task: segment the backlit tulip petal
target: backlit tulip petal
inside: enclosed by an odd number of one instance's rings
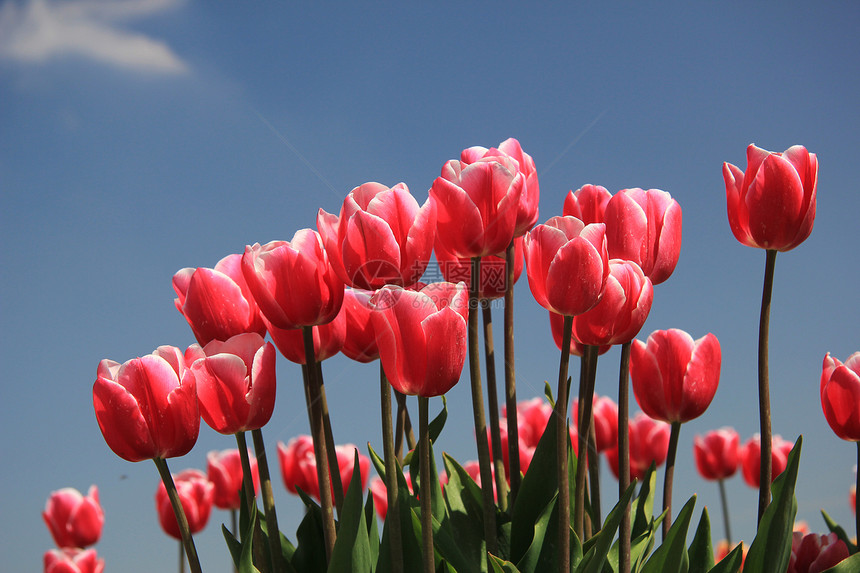
[[[219,451],[212,451],[207,454],[207,479],[214,485],[214,495],[213,502],[219,509],[240,509],[240,491],[243,486],[243,473],[239,449],[234,449]],[[255,493],[259,490],[259,478],[256,458],[249,450],[249,463],[252,475],[252,481]]]
[[[820,394],[823,413],[828,423],[837,436],[844,440],[855,441],[860,441],[860,352],[856,352],[843,364],[838,360],[831,357],[829,353],[825,356],[820,384]]]
[[[100,504],[98,494],[98,488],[93,484],[85,497],[75,488],[65,488],[53,492],[49,497],[42,515],[47,526],[58,547],[65,548],[83,548],[95,544],[100,538],[104,522],[104,512]]]
[[[172,476],[187,520],[190,532],[194,534],[202,530],[208,522],[214,500],[215,492],[214,486],[200,470],[188,469]],[[156,493],[155,500],[159,522],[166,533],[177,539],[181,539],[179,528],[173,509],[163,482],[160,482]]]
[[[704,479],[711,480],[725,479],[735,474],[739,461],[739,435],[733,428],[723,428],[706,433],[704,437],[697,435],[694,439],[694,459],[699,473]]]

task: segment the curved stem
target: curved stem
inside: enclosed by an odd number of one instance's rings
[[[628,341],[621,346],[621,356],[619,372],[618,407],[618,447],[619,469],[619,498],[625,493],[630,484],[629,420],[629,369],[631,342]],[[630,573],[631,531],[631,506],[629,502],[622,516],[619,533],[619,573]]]
[[[596,373],[597,352],[598,346],[586,345],[583,357],[584,367],[583,377],[580,381],[580,392],[578,430],[578,453],[575,484],[574,519],[574,530],[581,539],[584,531],[585,479],[588,464],[587,447],[588,428],[591,423],[593,408],[593,401]]]
[[[165,487],[178,524],[182,542],[192,573],[202,573],[196,549],[179,495],[165,459],[161,458],[152,458],[158,470]]]
[[[330,561],[336,538],[336,531],[334,519],[332,499],[332,492],[323,420],[323,416],[319,383],[316,379],[315,359],[311,326],[302,327],[305,350],[306,364],[303,370],[305,377],[307,406],[317,468],[317,473],[320,495],[324,537],[326,549],[326,561]]]
[[[344,498],[344,489],[340,473],[336,448],[333,436],[326,395],[324,382],[322,374],[321,363],[317,361],[316,366],[316,373],[319,383],[323,420],[324,433],[326,444],[326,450],[329,466],[332,470],[330,474],[332,485],[335,510],[339,519],[340,519]]]
[[[568,415],[568,372],[571,335],[573,320],[573,316],[564,316],[563,323],[563,334],[558,381],[557,398],[555,406],[557,454],[558,512],[559,517],[558,528],[558,538],[559,554],[558,565],[560,573],[570,573],[570,498],[568,464],[568,445],[569,435],[567,419]]]
[[[772,465],[771,453],[772,449],[772,437],[769,389],[768,350],[769,320],[775,262],[777,251],[773,250],[766,250],[766,265],[763,290],[759,330],[758,359],[759,404],[760,416],[761,456],[758,521],[760,523],[766,509],[770,502]]]
[[[488,404],[490,419],[490,430],[492,449],[492,459],[494,472],[497,502],[501,511],[505,511],[507,507],[507,487],[501,441],[499,411],[495,370],[495,357],[492,324],[492,311],[488,300],[482,299],[480,303],[482,310],[484,333],[484,343],[487,377]]]
[[[242,485],[248,509],[250,515],[251,509],[255,502],[255,495],[252,472],[250,465],[250,461],[245,433],[239,432],[235,434],[243,473],[243,478]]]
[[[419,462],[420,482],[420,497],[423,551],[422,556],[424,573],[435,573],[435,555],[432,526],[430,474],[430,454],[428,398],[418,395],[419,411],[419,422],[420,458]]]
[[[510,485],[511,489],[510,500],[513,505],[521,484],[521,475],[519,453],[517,407],[513,325],[514,321],[514,303],[513,290],[514,282],[515,250],[513,240],[506,250],[506,268],[504,307],[504,348],[506,411],[508,438],[508,451],[510,474]]]
[[[718,481],[723,513],[725,535],[728,547],[732,548],[732,538],[730,528],[728,504],[724,481],[721,477]]]
[[[257,466],[267,528],[268,539],[274,572],[284,571],[283,556],[281,549],[280,535],[274,501],[274,497],[262,433],[260,429],[251,430],[257,462]]]
[[[681,423],[676,421],[671,423],[670,437],[664,478],[663,505],[663,509],[666,513],[663,523],[662,531],[664,541],[668,534],[671,524],[673,476],[676,455]]]
[[[386,519],[390,538],[391,564],[391,572],[396,573],[403,573],[403,562],[399,504],[398,499],[398,486],[396,459],[393,438],[391,396],[391,388],[380,362],[380,388],[383,446],[388,508]]]
[[[495,505],[492,485],[493,481],[488,443],[486,439],[487,431],[484,413],[483,398],[480,373],[478,335],[478,280],[480,276],[481,257],[473,257],[471,263],[471,281],[469,301],[468,328],[468,350],[473,412],[482,488],[484,527],[484,533],[487,553],[497,554],[495,511]]]

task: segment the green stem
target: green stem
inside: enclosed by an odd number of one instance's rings
[[[568,447],[569,435],[567,419],[568,400],[568,372],[571,336],[573,320],[573,316],[564,316],[563,323],[563,336],[559,369],[557,397],[555,406],[557,454],[558,512],[559,516],[558,529],[558,542],[559,550],[558,569],[560,573],[570,573],[570,498],[568,464]]]
[[[395,452],[396,456],[399,460],[403,460],[403,439],[406,438],[406,445],[409,450],[414,449],[416,443],[406,401],[406,396],[395,389],[394,394],[398,407],[395,432]]]
[[[398,491],[397,468],[393,438],[391,396],[391,388],[380,362],[380,386],[382,429],[383,446],[388,507],[386,518],[390,539],[391,561],[391,572],[396,573],[403,573],[403,564],[402,545]]]
[[[164,458],[152,458],[158,470],[165,487],[178,524],[182,542],[192,573],[202,573],[196,549],[186,516],[176,487],[166,461]]]
[[[629,367],[631,347],[631,341],[621,345],[621,355],[619,373],[618,408],[618,447],[619,469],[619,498],[625,493],[630,484],[629,419]],[[619,573],[630,573],[631,547],[631,506],[629,502],[623,513],[619,533]]]
[[[759,524],[770,501],[771,493],[772,458],[771,459],[772,443],[771,416],[769,392],[768,350],[769,320],[775,262],[777,251],[773,250],[766,250],[766,265],[763,290],[759,330],[758,359],[759,404],[760,416],[761,456],[758,520]]]
[[[419,467],[420,475],[420,499],[423,549],[422,556],[424,573],[435,573],[435,555],[432,525],[431,492],[430,482],[431,478],[430,471],[430,454],[428,398],[418,395],[419,415],[420,463]]]
[[[720,478],[718,481],[720,495],[724,521],[725,535],[728,546],[730,549],[732,546],[732,538],[730,529],[729,512],[726,492],[725,488],[724,479]]]
[[[484,347],[486,361],[488,404],[490,419],[490,429],[492,449],[492,456],[498,505],[501,511],[505,511],[507,507],[507,486],[501,442],[500,425],[495,367],[495,359],[492,326],[492,311],[488,300],[484,299],[481,302],[484,330]]]
[[[183,544],[181,539],[178,544],[179,548],[178,555],[178,569],[179,573],[185,573],[185,556]]]
[[[344,498],[344,490],[339,468],[339,462],[337,456],[337,452],[333,436],[322,371],[320,362],[316,362],[316,373],[319,384],[323,417],[323,425],[329,466],[332,470],[330,476],[332,483],[335,509],[337,513],[338,519],[340,519]]]
[[[285,570],[281,548],[280,535],[274,501],[273,488],[271,482],[266,453],[261,429],[256,429],[251,431],[257,462],[257,466],[260,483],[261,497],[263,501],[271,559],[274,572],[280,572]]]
[[[671,423],[670,437],[667,455],[666,465],[664,477],[663,500],[663,509],[666,513],[663,523],[662,530],[664,541],[668,533],[671,526],[672,510],[672,498],[673,478],[674,468],[681,423],[676,421]]]
[[[306,326],[302,328],[305,350],[306,366],[303,370],[306,387],[306,395],[309,419],[317,468],[317,473],[320,495],[324,538],[326,549],[326,562],[330,561],[332,552],[336,539],[336,531],[333,512],[332,493],[323,419],[321,391],[316,376],[315,360],[311,327]]]
[[[578,449],[579,455],[577,462],[575,484],[574,519],[575,532],[581,539],[586,540],[582,537],[584,530],[584,516],[586,471],[588,466],[587,445],[588,428],[591,423],[596,372],[597,346],[586,345],[582,359],[584,363],[585,370],[580,383],[580,393],[578,429]]]
[[[600,503],[600,489],[599,484],[600,480],[599,469],[599,459],[597,453],[596,442],[595,425],[593,417],[589,426],[588,437],[588,469],[590,488],[591,507],[593,515],[593,523],[592,527],[593,531],[597,531],[601,529],[602,525]]]
[[[517,406],[514,346],[514,306],[513,297],[515,254],[514,242],[512,241],[506,250],[506,269],[504,307],[504,347],[506,410],[511,493],[510,501],[513,506],[521,484],[521,475],[519,454]]]
[[[468,350],[473,411],[480,471],[483,506],[484,532],[487,553],[497,554],[495,504],[492,485],[493,481],[488,443],[486,439],[487,431],[484,413],[483,399],[479,361],[480,357],[478,339],[479,334],[477,313],[478,307],[478,282],[480,275],[481,257],[473,257],[471,261],[471,283],[469,301],[468,326]],[[487,557],[487,567],[490,568],[489,557]]]
[[[244,432],[239,432],[235,434],[241,462],[243,474],[243,480],[242,484],[248,515],[252,515],[256,505],[255,493],[246,437]],[[263,534],[258,519],[253,527],[253,558],[255,563],[261,564],[265,561],[263,541]],[[235,518],[236,513],[233,509],[233,528],[234,534],[236,534],[237,526]],[[237,533],[240,537],[245,535],[244,531]]]

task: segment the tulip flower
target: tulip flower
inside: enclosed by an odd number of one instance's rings
[[[307,435],[301,435],[290,440],[288,444],[278,443],[278,452],[282,475],[286,489],[290,492],[296,494],[298,488],[316,499],[320,500],[320,491],[312,438]],[[354,465],[354,455],[356,448],[353,444],[336,445],[338,467],[344,494],[345,495],[355,470]],[[366,487],[369,471],[370,459],[359,453],[359,468],[362,490]]]
[[[391,188],[372,182],[354,188],[344,200],[339,217],[320,209],[317,218],[317,225],[333,268],[344,283],[357,288],[375,290],[387,284],[410,286],[420,279],[429,262],[433,246],[436,223],[436,206],[429,199],[420,207],[403,182]]]
[[[267,423],[271,417],[274,407],[276,387],[275,364],[275,348],[256,333],[247,333],[234,336],[225,342],[211,341],[203,350],[206,356],[194,362],[191,371],[196,381],[201,414],[204,421],[219,433],[230,434],[259,429]]]
[[[523,177],[523,186],[518,208],[514,237],[520,237],[532,228],[538,220],[539,194],[539,186],[537,172],[534,161],[531,156],[523,151],[519,142],[513,138],[509,138],[501,143],[498,147],[489,149],[479,146],[475,146],[464,150],[461,154],[460,161],[465,164],[470,164],[483,158],[503,156],[510,158],[515,162],[517,172]]]
[[[606,206],[613,195],[604,187],[596,185],[588,184],[574,191],[570,191],[563,204],[563,216],[572,216],[578,218],[586,224],[599,223],[604,223],[605,217]]]
[[[558,314],[549,310],[549,319],[553,340],[558,348],[561,350],[563,338],[563,328],[564,316]],[[586,345],[578,341],[575,337],[571,336],[569,351],[571,355],[581,357],[585,354]],[[601,345],[598,349],[598,355],[603,355],[611,349],[612,345]]]
[[[258,244],[246,247],[242,260],[242,273],[264,317],[278,328],[286,329],[323,324],[334,319],[342,305],[344,284],[332,267],[319,234],[311,229],[298,230],[290,242],[274,241],[262,246]]]
[[[496,254],[504,251],[514,238],[524,177],[518,173],[518,165],[507,156],[491,156],[482,158],[468,164],[452,159],[443,166],[440,177],[435,180],[429,193],[437,208],[436,238],[443,243],[445,250],[455,256],[470,258]]]
[[[61,548],[83,548],[95,544],[100,538],[104,522],[104,513],[99,501],[98,488],[92,484],[87,495],[83,496],[79,491],[73,488],[64,488],[53,492],[48,499],[42,515],[49,530],[57,546]]]
[[[739,448],[739,457],[743,478],[750,487],[760,488],[761,437],[757,434]],[[771,482],[786,468],[788,455],[794,445],[789,441],[784,440],[778,435],[774,435],[772,439],[771,460],[773,470],[771,476]]]
[[[43,557],[44,573],[101,573],[104,571],[105,563],[103,559],[99,559],[95,549],[66,548],[53,549],[46,552]]]
[[[201,531],[207,525],[215,495],[215,486],[208,480],[203,472],[193,469],[186,469],[173,477],[191,534]],[[160,525],[167,534],[177,539],[181,539],[179,526],[163,483],[159,483],[155,498],[156,508]]]
[[[620,190],[607,202],[603,221],[606,225],[606,237],[610,258],[624,259],[636,262],[654,285],[664,282],[673,272],[679,259],[682,230],[682,214],[680,206],[667,192],[656,189],[645,190],[638,188]]]
[[[380,356],[385,373],[393,388],[404,394],[428,397],[443,395],[459,381],[466,354],[466,329],[468,294],[465,283],[454,284],[441,282],[428,285],[416,292],[397,287],[387,286],[377,292],[370,302],[376,307],[370,318],[376,332]]]
[[[479,299],[496,299],[504,296],[507,288],[506,280],[504,252],[499,254],[482,257],[480,272],[480,279],[478,287]],[[443,277],[447,281],[455,284],[462,281],[467,285],[471,284],[471,258],[458,257],[446,250],[444,244],[437,238],[434,252]],[[514,282],[517,281],[523,269],[523,241],[518,236],[513,242],[515,251],[514,258]]]
[[[199,344],[204,346],[212,340],[226,340],[237,334],[252,332],[265,336],[265,327],[261,319],[258,307],[242,274],[241,265],[242,254],[232,254],[220,260],[213,269],[203,268],[183,268],[173,276],[173,286],[178,296],[175,300],[176,307],[188,322]]]
[[[699,473],[705,480],[720,480],[728,478],[735,474],[739,460],[739,435],[734,429],[726,427],[708,432],[704,437],[697,435],[694,439],[694,459]]]
[[[659,467],[666,461],[670,438],[670,425],[661,421],[655,420],[640,411],[629,423],[630,465],[630,479],[643,480],[652,463]],[[605,451],[608,462],[615,476],[619,477],[618,447]]]
[[[360,289],[346,288],[344,295],[344,302],[341,312],[344,316],[346,331],[341,351],[346,356],[356,361],[365,363],[378,359],[379,355],[375,334],[370,317],[372,310],[370,303],[373,292]]]
[[[197,440],[200,419],[196,383],[188,368],[190,363],[203,352],[196,345],[189,348],[184,355],[175,347],[163,346],[150,355],[130,360],[121,365],[106,358],[99,363],[96,380],[93,387],[93,401],[97,421],[107,444],[120,458],[134,462],[149,459],[181,456],[189,452]]]
[[[617,447],[618,429],[618,408],[616,403],[610,398],[606,396],[599,396],[595,395],[593,398],[593,416],[596,452],[600,453]],[[572,406],[572,419],[575,425],[578,421],[578,399],[574,399]]]
[[[537,302],[546,309],[559,314],[570,316],[581,314],[595,306],[604,292],[610,269],[605,236],[605,226],[601,224],[586,225],[575,217],[552,217],[546,224],[538,225],[524,237],[524,252],[530,289]]]
[[[791,554],[789,564],[786,573],[819,573],[829,569],[849,557],[849,551],[844,541],[838,538],[836,533],[822,534],[794,532],[792,538]]]
[[[346,316],[342,306],[341,310],[333,320],[327,323],[311,327],[315,358],[315,362],[320,362],[335,355],[340,352],[345,342],[347,334]],[[281,329],[264,319],[268,331],[275,345],[284,357],[294,363],[302,365],[306,364],[306,357],[304,345],[303,329]]]
[[[723,163],[723,175],[725,180],[728,218],[732,232],[737,240],[746,246],[779,251],[787,251],[796,247],[810,235],[815,218],[818,163],[816,155],[807,151],[803,146],[796,145],[781,153],[770,152],[750,144],[747,149],[747,169],[743,171],[729,163]]]
[[[860,352],[854,352],[844,364],[827,353],[824,359],[820,384],[820,394],[823,412],[829,425],[839,438],[850,441],[860,442]]]
[[[668,422],[686,422],[700,416],[710,404],[718,387],[721,361],[721,352],[719,342],[715,336],[710,333],[695,341],[687,332],[676,329],[654,331],[645,343],[635,340],[631,349],[630,371],[635,398],[641,409],[650,417]]]
[[[207,456],[207,478],[214,486],[214,497],[213,502],[215,506],[221,509],[240,509],[240,491],[242,487],[243,473],[239,449],[234,449],[209,452]],[[249,459],[252,475],[252,480],[255,494],[259,489],[259,477],[256,458],[249,455]]]

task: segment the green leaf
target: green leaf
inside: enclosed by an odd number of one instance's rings
[[[514,564],[508,561],[502,559],[491,554],[490,557],[490,561],[493,568],[493,573],[521,573]]]
[[[828,528],[831,532],[836,533],[837,537],[845,543],[849,551],[849,554],[853,554],[857,552],[857,545],[854,544],[844,529],[839,525],[823,510],[821,510],[822,515]]]
[[[447,520],[447,509],[443,497],[435,461],[432,442],[431,440],[430,447],[430,468],[431,508],[431,512],[434,518],[444,524]],[[412,481],[415,492],[420,492],[420,440],[414,449],[410,467],[410,477]],[[436,417],[437,420],[442,414]]]
[[[365,522],[367,526],[367,532],[371,557],[372,570],[375,570],[376,564],[378,560],[380,541],[374,504],[372,494],[368,493],[364,511],[365,515]]]
[[[631,484],[607,517],[601,530],[589,540],[590,547],[576,569],[577,572],[588,573],[598,573],[603,570],[614,538],[633,493],[636,484]]]
[[[738,544],[729,554],[717,563],[715,565],[708,573],[739,573],[743,564],[743,544]]]
[[[714,563],[714,559],[711,538],[711,530],[707,507],[702,510],[701,518],[692,542],[688,551],[690,566],[688,573],[705,573],[713,567]]]
[[[417,499],[409,493],[403,472],[398,471],[396,477],[398,481],[398,498],[403,564],[403,571],[421,571],[423,567],[422,556],[422,536],[419,522],[417,527],[412,523],[413,507],[417,508],[419,504]],[[391,569],[390,528],[390,520],[386,519],[384,522],[376,573],[390,573]]]
[[[322,573],[327,570],[325,541],[322,520],[322,511],[319,505],[300,488],[297,488],[297,493],[305,504],[306,508],[306,513],[296,532],[297,545],[291,563],[294,569],[303,573]]]
[[[337,537],[332,553],[328,569],[328,573],[371,573],[373,567],[363,504],[360,471],[354,471],[347,492],[340,515]],[[356,449],[354,455],[354,467],[359,468],[359,455]]]
[[[428,424],[428,433],[431,443],[435,443],[443,428],[447,419],[448,414],[446,397],[443,395],[441,396],[443,405],[442,411]]]
[[[656,488],[656,465],[652,463],[642,481],[639,492],[632,505],[632,516],[631,537],[634,538],[646,531],[650,526],[654,518],[653,513],[654,500]]]
[[[802,440],[801,435],[789,455],[786,468],[774,481],[772,485],[773,500],[766,510],[759,524],[758,530],[752,543],[744,565],[746,571],[766,573],[784,573],[787,569],[791,553],[792,534],[797,507],[797,502],[794,493],[799,464],[799,459]]]
[[[558,512],[557,504],[558,500],[557,494],[542,509],[533,526],[533,535],[532,542],[517,563],[518,570],[522,573],[534,573],[540,571],[549,571],[557,569],[557,562],[554,558],[556,553]]]
[[[855,573],[860,570],[860,553],[855,553],[855,554],[845,559],[836,565],[824,571],[823,573]]]
[[[554,409],[555,407],[555,400],[553,394],[552,388],[549,382],[545,381],[544,393],[550,405]]]
[[[448,510],[448,524],[462,551],[473,563],[485,563],[485,544],[483,526],[483,502],[481,490],[467,472],[452,458],[443,452],[443,458],[448,476],[448,482],[443,490]]]
[[[670,528],[662,545],[658,547],[645,564],[642,570],[643,573],[661,573],[686,572],[688,565],[688,557],[686,547],[686,537],[696,499],[695,494],[687,502]]]

